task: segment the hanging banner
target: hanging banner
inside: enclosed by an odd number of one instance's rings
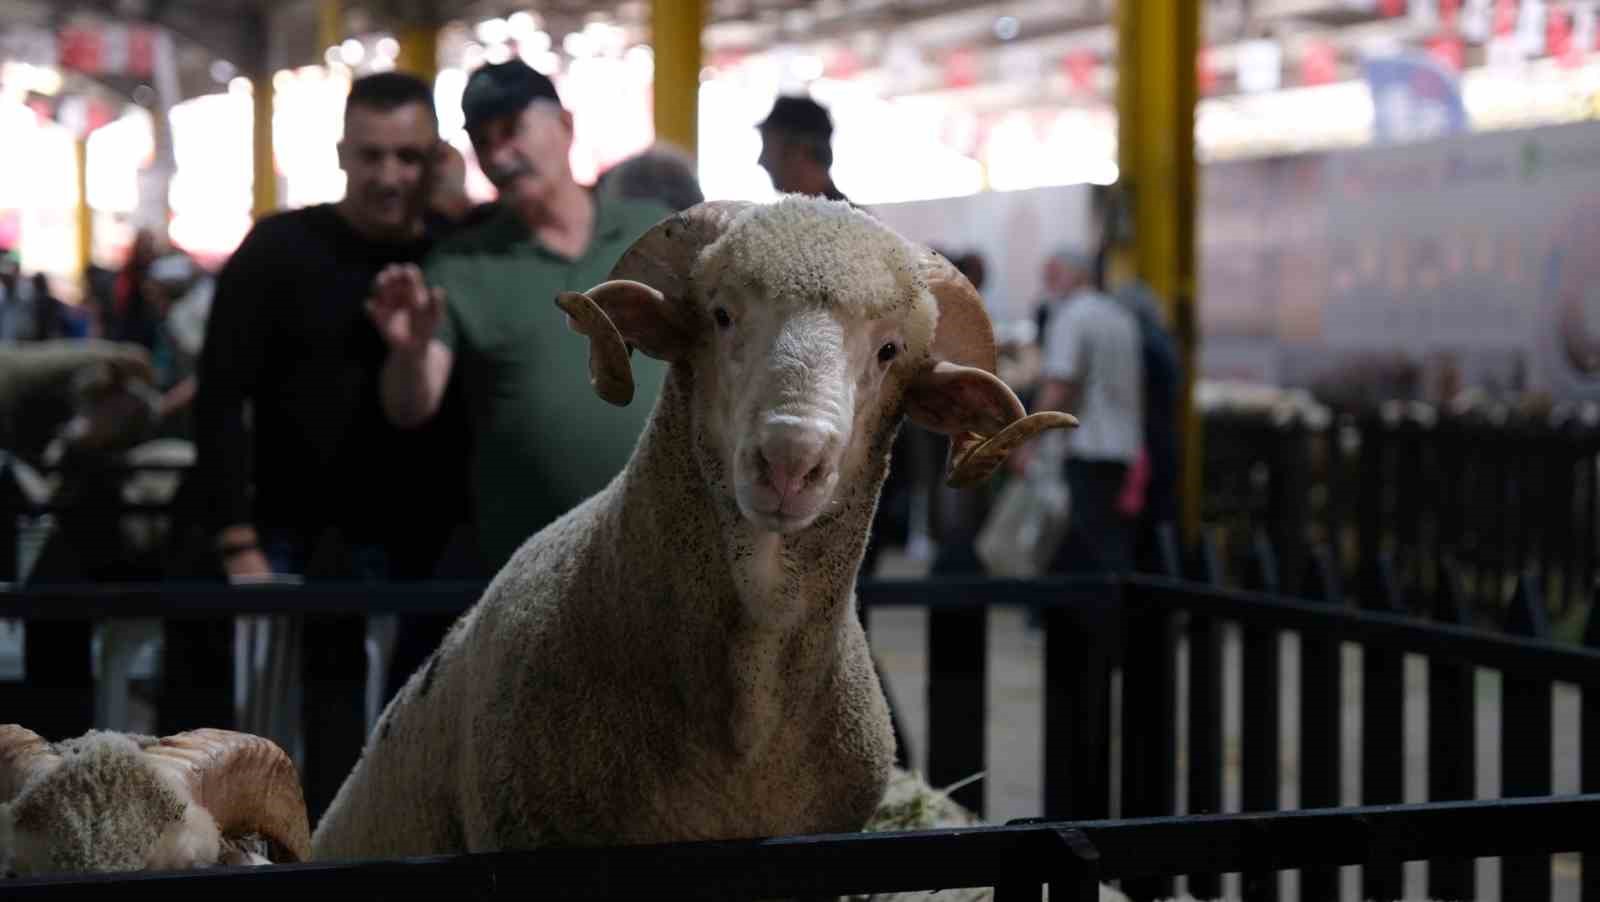
[[[1560,398],[1600,398],[1600,122],[1489,133],[1394,147],[1211,164],[1201,168],[1200,277],[1203,371],[1207,376],[1336,389],[1356,381],[1389,378],[1384,391],[1428,397],[1444,387],[1474,385],[1493,391],[1541,390]]]
[[[1467,131],[1468,121],[1457,77],[1427,53],[1407,53],[1393,56],[1369,59],[1363,65],[1364,74],[1372,96],[1374,108],[1374,141],[1381,144],[1430,139]]]

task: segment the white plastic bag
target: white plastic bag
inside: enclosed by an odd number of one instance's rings
[[[976,540],[976,551],[991,576],[1009,578],[1031,578],[1044,574],[1066,534],[1070,510],[1070,497],[1062,472],[1061,456],[1053,448],[1041,447],[1022,477],[1013,477],[1002,490]]]

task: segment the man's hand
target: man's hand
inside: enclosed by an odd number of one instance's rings
[[[215,546],[228,580],[233,583],[259,580],[271,576],[271,567],[264,553],[260,548],[258,537],[253,527],[247,524],[236,524],[225,528],[215,538]]]
[[[257,581],[272,576],[270,565],[263,552],[258,549],[252,549],[235,553],[223,559],[223,567],[230,583]]]
[[[365,304],[369,316],[391,350],[402,353],[419,354],[426,350],[436,331],[444,310],[444,291],[439,288],[428,288],[419,269],[415,264],[392,264],[380,272],[374,281],[373,294]]]

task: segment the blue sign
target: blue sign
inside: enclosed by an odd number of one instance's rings
[[[1374,105],[1374,141],[1381,144],[1398,143],[1434,138],[1467,132],[1469,127],[1457,76],[1429,56],[1421,53],[1407,53],[1400,55],[1368,59],[1363,67]]]

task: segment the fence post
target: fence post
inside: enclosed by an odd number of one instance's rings
[[[163,622],[164,647],[161,671],[161,700],[157,708],[157,732],[163,736],[201,727],[233,727],[235,723],[235,618],[169,619]],[[253,648],[247,648],[246,662],[253,659]]]
[[[1503,672],[1501,710],[1502,796],[1509,797],[1548,795],[1551,790],[1551,685],[1548,679],[1516,677]],[[1501,868],[1501,897],[1508,900],[1549,899],[1551,890],[1551,862],[1548,855],[1503,857]],[[1532,572],[1523,572],[1510,604],[1504,630],[1511,635],[1542,639],[1549,638],[1548,620],[1537,576]]]
[[[1045,632],[1044,765],[1044,815],[1053,819],[1093,820],[1109,816],[1109,781],[1110,672],[1120,654],[1122,618],[1120,581],[1108,581],[1089,598],[1044,608],[1042,616]]]
[[[1586,686],[1582,688],[1580,750],[1580,791],[1586,794],[1600,792],[1600,687]],[[1587,900],[1600,900],[1600,853],[1586,852],[1582,857],[1580,898]],[[1589,648],[1600,648],[1600,585],[1591,592],[1591,606],[1586,620],[1583,644]]]
[[[1188,665],[1188,786],[1187,813],[1192,814],[1222,813],[1223,725],[1222,632],[1220,623],[1214,618],[1191,611],[1188,627],[1189,656]],[[1188,874],[1188,893],[1197,898],[1215,898],[1221,895],[1220,873]],[[1263,531],[1258,526],[1256,533],[1258,545],[1268,542]],[[1250,576],[1256,576],[1263,568],[1258,565]]]
[[[1121,752],[1122,818],[1176,814],[1176,649],[1175,618],[1170,611],[1143,604],[1143,588],[1136,582],[1124,583],[1123,609],[1126,613],[1124,636]],[[1135,900],[1170,898],[1174,892],[1173,877],[1155,877],[1124,881],[1123,891]]]
[[[1056,829],[1055,835],[1068,852],[1066,860],[1071,862],[1071,869],[1068,875],[1050,881],[1048,897],[1053,900],[1066,900],[1070,902],[1098,902],[1100,895],[1099,868],[1099,852],[1080,829]]]
[[[1337,807],[1340,803],[1340,766],[1342,743],[1342,659],[1340,642],[1303,631],[1300,636],[1301,697],[1299,701],[1300,723],[1299,759],[1301,808]],[[1336,555],[1324,546],[1312,550],[1302,592],[1306,600],[1340,607],[1344,605]],[[1337,868],[1309,868],[1301,870],[1300,893],[1302,902],[1322,902],[1339,898],[1339,872]]]
[[[1362,743],[1361,770],[1362,803],[1367,805],[1396,804],[1404,802],[1404,707],[1405,687],[1403,654],[1390,649],[1368,644],[1362,648]],[[1362,608],[1391,615],[1404,612],[1391,554],[1383,552],[1376,563],[1376,592],[1362,593]],[[1395,899],[1403,895],[1403,866],[1399,861],[1363,866],[1362,871],[1362,898]]]
[[[928,617],[928,681],[927,685],[928,727],[927,765],[929,783],[942,788],[985,771],[988,611],[986,607],[930,610]],[[984,814],[987,780],[976,780],[955,791],[950,798],[980,815]]]
[[[1475,796],[1476,760],[1475,668],[1444,653],[1433,653],[1428,659],[1428,801],[1470,800]],[[1441,899],[1468,899],[1475,895],[1475,868],[1471,858],[1432,859],[1429,863],[1428,896]],[[1455,561],[1446,554],[1440,557],[1432,616],[1435,623],[1462,626],[1470,624]]]
[[[1300,414],[1293,413],[1272,432],[1273,437],[1268,500],[1268,515],[1269,533],[1275,547],[1282,549],[1286,566],[1293,570],[1301,564],[1296,559],[1307,540],[1307,526],[1309,521],[1308,430]]]
[[[1264,530],[1258,528],[1253,531],[1250,553],[1244,579],[1245,588],[1268,594],[1280,594],[1282,590],[1279,565],[1271,539]]]
[[[1175,524],[1169,521],[1161,524],[1157,527],[1158,550],[1160,561],[1161,575],[1174,579],[1182,578],[1182,564]]]
[[[366,702],[367,660],[365,652],[366,617],[343,614],[306,616],[303,649],[303,700],[301,716],[305,754],[305,799],[310,819],[315,823],[333,799],[344,780],[359,759],[366,737]]]
[[[20,573],[20,527],[19,520],[25,507],[25,500],[12,468],[12,458],[8,452],[0,449],[0,583],[18,581]]]
[[[1362,417],[1361,442],[1358,463],[1358,558],[1356,570],[1360,594],[1367,594],[1376,583],[1376,564],[1380,551],[1384,547],[1383,536],[1386,481],[1383,477],[1385,450],[1388,438],[1386,423],[1374,414]]]

